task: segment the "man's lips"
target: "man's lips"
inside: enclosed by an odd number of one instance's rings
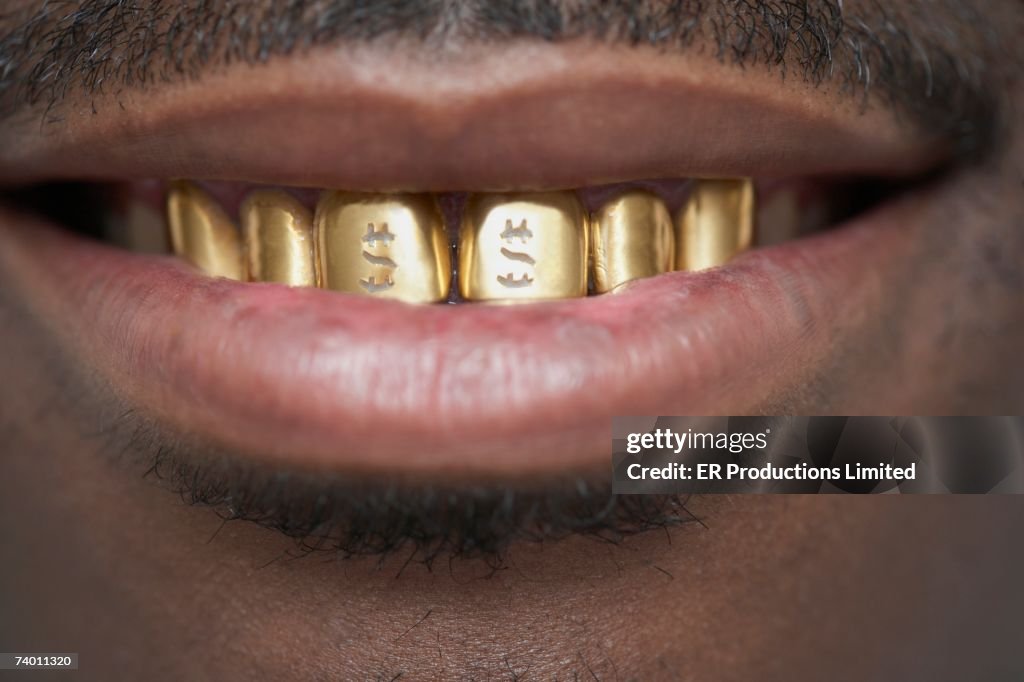
[[[771,410],[823,367],[846,319],[861,320],[883,297],[873,273],[900,267],[911,237],[897,228],[902,208],[891,205],[831,233],[752,252],[715,271],[673,273],[634,283],[618,294],[525,306],[413,306],[322,291],[207,279],[172,260],[122,253],[6,211],[0,217],[0,262],[25,300],[54,331],[72,358],[96,370],[130,406],[200,440],[293,466],[357,470],[513,475],[602,465],[608,452],[610,417],[620,414],[722,414]],[[589,50],[580,45],[503,49],[498,62],[462,59],[441,68],[375,52],[320,56],[228,70],[192,83],[145,93],[128,93],[98,116],[72,114],[63,128],[19,139],[0,150],[0,181],[21,182],[53,177],[187,177],[358,189],[468,190],[570,187],[648,177],[850,174],[903,175],[934,166],[944,147],[896,124],[880,109],[859,110],[801,86],[739,74],[711,60],[680,60],[644,50]]]
[[[415,61],[396,51],[357,50],[276,61],[255,69],[243,64],[188,83],[86,102],[78,109],[71,107],[63,125],[44,128],[44,135],[0,136],[0,183],[19,183],[56,177],[87,178],[182,177],[374,191],[483,191],[570,188],[647,178],[858,174],[882,176],[905,175],[931,167],[948,153],[948,146],[897,122],[888,111],[792,80],[780,85],[776,77],[754,70],[740,71],[708,58],[678,58],[651,50],[572,45],[519,45],[477,55],[470,52],[439,61]]]
[[[413,306],[321,291],[207,279],[166,258],[138,256],[87,241],[9,210],[0,214],[0,262],[23,298],[53,330],[73,359],[95,369],[132,407],[204,440],[292,466],[358,470],[506,475],[600,465],[608,449],[610,416],[622,414],[701,414],[758,412],[815,372],[843,325],[878,307],[884,292],[872,285],[881,271],[899,267],[911,239],[897,227],[911,202],[886,207],[830,233],[746,254],[724,268],[700,273],[675,273],[637,282],[620,294],[523,306]]]

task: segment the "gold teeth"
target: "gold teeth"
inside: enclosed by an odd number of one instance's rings
[[[337,291],[418,303],[440,302],[448,298],[451,278],[451,258],[443,217],[433,197],[421,194],[394,195],[327,192],[316,209],[315,228],[317,248],[317,282],[320,287]]]
[[[180,181],[172,184],[167,201],[168,225],[173,252],[209,276],[240,280],[244,280],[244,271],[241,240],[237,229],[218,204],[204,191],[192,183]]]
[[[591,262],[593,287],[596,293],[607,293],[630,281],[653,276],[672,270],[675,255],[673,223],[667,208],[658,196],[642,191],[632,191],[606,203],[591,219]]]
[[[475,194],[467,200],[459,230],[458,290],[465,300],[507,302],[585,297],[590,282],[595,293],[610,293],[625,283],[675,270],[699,270],[722,265],[753,245],[755,200],[752,180],[695,180],[691,195],[673,222],[668,208],[658,196],[641,190],[623,192],[589,216],[574,192]],[[360,295],[419,303],[447,301],[452,277],[451,251],[443,216],[434,197],[427,194],[377,194],[325,191],[314,212],[284,191],[259,190],[247,197],[240,208],[242,235],[216,202],[192,182],[174,182],[167,200],[169,230],[173,251],[208,275],[298,286],[313,286]]]
[[[240,211],[242,220],[248,279],[255,282],[272,282],[295,286],[316,286],[314,259],[313,218],[310,211],[298,201],[284,192],[269,190],[262,190],[250,194],[243,203]]]
[[[577,197],[568,191],[530,194],[476,195],[468,200],[463,216],[459,245],[459,290],[464,299],[476,301],[513,301],[555,299],[585,296],[587,292],[587,216]]]
[[[755,203],[753,182],[748,179],[734,180],[702,180],[695,182],[691,196],[680,212],[676,227],[676,269],[692,271],[722,266],[734,257],[752,246],[754,237],[754,217]]]

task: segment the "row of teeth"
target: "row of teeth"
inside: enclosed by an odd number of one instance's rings
[[[451,248],[442,212],[435,197],[427,194],[368,194],[326,191],[313,212],[290,194],[274,190],[255,190],[241,205],[239,230],[216,201],[196,184],[183,181],[173,183],[167,199],[167,220],[173,252],[206,274],[238,280],[323,288],[348,293],[420,303],[448,301],[454,286],[463,301],[498,301],[558,299],[610,292],[630,281],[676,270],[699,270],[723,264],[753,245],[755,205],[753,184],[749,179],[696,180],[689,198],[673,219],[660,197],[642,190],[625,191],[588,215],[574,192],[471,195],[466,201],[456,250]]]

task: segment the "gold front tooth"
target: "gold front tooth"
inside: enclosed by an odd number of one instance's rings
[[[754,224],[755,202],[753,182],[749,179],[695,181],[693,191],[687,203],[680,212],[676,228],[676,269],[694,271],[722,265],[752,246],[754,237]]]
[[[240,237],[237,229],[217,202],[195,184],[184,181],[178,181],[172,184],[167,201],[168,224],[172,248],[175,254],[184,259],[209,276],[243,280],[244,270]]]
[[[296,199],[284,192],[271,190],[262,190],[250,194],[243,203],[241,210],[248,273],[250,281],[279,283],[295,286],[315,286],[313,224],[312,213]]]
[[[451,257],[443,217],[433,196],[419,194],[395,195],[330,192],[323,196],[316,209],[315,221],[317,282],[321,288],[417,303],[439,302],[447,299],[451,281]]]
[[[587,292],[587,216],[576,196],[567,192],[526,194],[484,194],[471,196],[465,209],[460,234],[459,261],[459,287],[462,296],[468,300],[489,301],[541,300],[585,296]]]
[[[652,276],[672,270],[675,256],[673,226],[668,210],[659,197],[645,191],[630,191],[607,203],[591,217],[591,259],[594,289],[598,293],[606,293],[629,281]]]

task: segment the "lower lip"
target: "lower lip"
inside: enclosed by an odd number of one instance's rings
[[[172,259],[136,255],[82,239],[34,219],[0,210],[0,264],[14,279],[18,295],[50,325],[71,358],[98,371],[128,404],[191,437],[289,466],[371,472],[510,476],[602,466],[610,453],[610,417],[633,414],[748,414],[771,408],[768,400],[795,388],[828,357],[843,321],[877,308],[883,295],[872,272],[900,267],[911,243],[910,231],[898,229],[899,208],[885,208],[831,232],[746,254],[724,268],[700,273],[674,273],[635,283],[619,294],[522,306],[414,306],[316,290],[205,279]]]

